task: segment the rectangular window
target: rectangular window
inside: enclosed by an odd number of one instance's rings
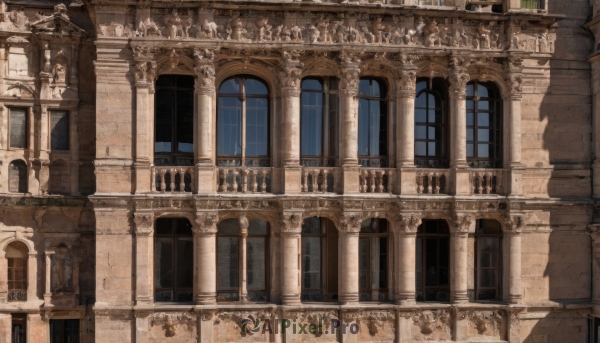
[[[79,320],[75,319],[61,320],[54,320],[50,319],[50,330],[51,334],[50,343],[79,343]]]
[[[11,108],[10,111],[10,144],[9,142],[11,148],[27,148],[27,108]]]
[[[51,111],[51,151],[65,151],[69,150],[69,115],[67,111]]]
[[[8,266],[8,301],[27,301],[27,259],[23,258],[7,258]]]
[[[543,0],[521,0],[521,8],[530,9],[543,9],[544,7],[544,5]]]

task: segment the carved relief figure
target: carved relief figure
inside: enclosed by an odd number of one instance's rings
[[[199,31],[199,37],[197,38],[204,38],[215,39],[218,37],[217,34],[217,24],[213,21],[209,21],[208,19],[204,19]]]
[[[382,24],[382,20],[381,18],[377,18],[373,23],[372,25],[373,43],[379,43],[379,44],[383,42],[383,32],[386,26]]]
[[[243,27],[243,23],[239,17],[231,20],[229,23],[227,30],[228,35],[228,39],[235,40],[244,40],[246,31]]]
[[[290,29],[291,35],[291,40],[294,41],[301,41],[303,40],[302,33],[302,29],[296,25],[295,25]]]
[[[436,42],[438,43],[438,47],[441,47],[442,43],[442,40],[440,34],[440,29],[435,19],[431,19],[433,20],[424,28],[425,44],[425,46],[430,47],[434,47]]]
[[[478,25],[476,32],[478,37],[473,41],[475,49],[479,49],[481,46],[481,49],[490,49],[491,45],[490,44],[490,40],[491,30],[487,29],[483,24],[481,21]]]
[[[268,18],[262,18],[255,21],[254,32],[256,41],[260,41],[271,40],[272,36],[272,29],[271,31],[272,26],[268,24]]]
[[[53,60],[52,75],[54,85],[55,84],[66,84],[67,59],[64,53],[60,51]]]
[[[55,250],[51,271],[52,275],[51,279],[52,293],[69,292],[73,292],[73,287],[72,283],[73,275],[73,258],[66,245],[60,244]]]
[[[7,15],[10,20],[19,31],[24,31],[28,30],[30,25],[29,21],[22,8],[16,11],[12,11]]]
[[[329,32],[329,19],[325,18],[324,16],[320,16],[315,22],[315,24],[316,28],[320,34],[319,39],[320,42],[331,42],[331,36]]]
[[[139,34],[143,37],[156,36],[160,36],[162,35],[161,31],[154,21],[147,17],[145,21],[140,21],[138,24],[138,28]]]
[[[168,36],[169,39],[180,38],[184,37],[183,36],[183,29],[182,20],[175,9],[174,9],[171,16],[166,17],[165,22],[167,26]]]
[[[308,28],[308,29],[309,42],[312,44],[316,43],[319,39],[320,35],[320,31],[317,29],[315,25],[310,25]]]

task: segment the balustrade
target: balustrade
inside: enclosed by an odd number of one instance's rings
[[[502,170],[496,169],[475,169],[470,171],[470,175],[471,185],[472,194],[501,194],[502,190]]]
[[[152,168],[152,177],[154,181],[152,185],[152,191],[164,193],[167,192],[173,193],[178,192],[192,192],[192,188],[194,176],[194,167],[188,166],[170,166],[158,167],[156,166]]]
[[[304,167],[302,173],[302,193],[336,193],[338,189],[339,172],[338,168],[310,168]]]
[[[393,181],[393,169],[366,168],[362,168],[359,175],[359,180],[360,184],[359,189],[361,193],[392,193],[393,189],[392,183]]]
[[[217,191],[221,193],[271,193],[271,182],[272,168],[247,168],[243,167],[233,168],[220,167],[218,171],[217,184]]]
[[[425,169],[417,171],[417,194],[447,194],[449,190],[448,188],[449,176],[449,171],[445,169]]]

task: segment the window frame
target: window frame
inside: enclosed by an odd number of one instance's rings
[[[475,80],[467,83],[467,91],[471,85],[473,88],[473,95],[469,96],[467,92],[465,111],[467,139],[466,142],[467,152],[467,162],[471,168],[502,168],[503,163],[503,104],[498,87],[494,84],[490,82],[482,82]],[[478,133],[479,129],[486,129],[495,134],[495,140],[481,143],[493,146],[493,151],[497,156],[490,158],[482,158],[478,157],[478,146],[480,142],[478,140]],[[478,125],[479,118],[479,113],[478,104],[482,99],[489,102],[490,109],[481,113],[487,113],[491,116],[490,125],[486,127]],[[478,95],[478,85],[488,88],[488,92],[494,92],[498,97],[488,97],[480,98]],[[473,156],[469,158],[468,147],[471,143],[473,147]],[[473,125],[468,124],[468,116],[471,112],[473,116]],[[468,133],[470,129],[473,130],[473,140],[468,140]],[[469,100],[473,103],[472,109],[469,109]]]
[[[7,106],[9,110],[8,121],[8,144],[9,150],[16,149],[29,149],[30,143],[29,135],[30,125],[29,113],[32,107],[22,106]],[[24,133],[25,139],[23,147],[13,147],[11,138],[12,132],[12,111],[15,109],[21,109],[25,111],[24,122],[24,128],[25,126]]]
[[[68,341],[70,343],[80,343],[80,330],[81,324],[79,319],[50,319],[49,327],[50,335],[50,343],[63,343],[67,342],[66,338],[67,336],[67,331],[66,327],[68,323],[77,323],[76,327],[77,329],[75,339],[75,341]],[[60,325],[58,332],[60,332],[60,338],[58,342],[54,341],[54,325]],[[72,337],[74,336],[69,336]]]
[[[71,121],[70,123],[71,117],[71,111],[57,108],[58,109],[49,109],[50,115],[50,128],[49,132],[50,140],[50,152],[55,153],[66,153],[71,151]],[[67,149],[63,150],[53,149],[52,145],[53,143],[52,137],[52,133],[53,115],[56,112],[63,112],[66,114],[67,122],[66,139],[67,137]]]
[[[261,78],[250,74],[238,74],[225,79],[220,83],[217,92],[216,107],[216,160],[218,166],[255,167],[270,167],[272,163],[271,160],[272,156],[271,141],[271,91],[268,83]],[[219,110],[219,102],[221,97],[238,98],[241,100],[241,120],[240,124],[241,144],[241,151],[240,155],[220,155],[218,152],[218,144],[219,140],[218,136],[220,115]],[[247,157],[247,102],[247,98],[266,99],[266,126],[268,133],[266,138],[267,154],[264,156],[257,156]],[[267,95],[255,94],[246,94],[246,80],[252,79],[261,83],[266,87]],[[220,90],[223,84],[228,81],[237,78],[241,78],[241,93],[225,93]]]
[[[502,282],[503,278],[503,259],[502,261],[503,253],[503,232],[500,227],[500,223],[496,223],[498,226],[498,233],[482,233],[484,221],[489,219],[477,219],[476,224],[476,229],[475,233],[469,235],[475,238],[474,247],[475,251],[474,268],[475,294],[475,301],[480,302],[501,302],[503,297],[502,291],[503,292]],[[480,284],[481,269],[482,269],[480,261],[481,257],[480,246],[479,240],[482,238],[498,238],[498,250],[494,252],[496,253],[497,267],[485,267],[485,269],[492,270],[496,270],[496,287],[481,287]],[[479,296],[481,291],[485,291],[488,290],[496,290],[496,297],[493,299],[480,299]]]
[[[28,180],[28,176],[29,172],[27,164],[23,159],[19,158],[9,161],[8,172],[8,180],[7,187],[8,193],[19,194],[29,193],[28,185],[29,186]],[[19,171],[19,183],[17,191],[14,191],[10,189],[11,183],[10,184],[11,176],[11,165],[14,165],[15,161],[23,167],[23,175],[20,174],[20,168]]]
[[[177,86],[179,77],[188,77],[193,80],[193,75],[177,74],[163,74],[158,77],[174,76],[173,82],[173,86],[167,86],[159,85],[158,80],[155,84],[154,101],[154,118],[153,143],[154,165],[194,165],[194,153],[197,148],[194,139],[192,138],[192,151],[191,153],[178,152],[178,139],[177,135],[178,123],[178,109],[177,92],[191,92],[193,101],[192,108],[192,123],[196,114],[195,103],[195,87],[193,86],[190,88]],[[174,96],[173,103],[173,111],[171,121],[171,152],[156,152],[156,139],[159,128],[157,124],[157,99],[161,90],[168,90],[173,91]],[[192,128],[192,137],[195,129],[196,128]]]
[[[338,272],[339,266],[338,255],[339,233],[334,223],[329,218],[314,216],[312,217],[304,218],[302,226],[300,241],[300,285],[301,291],[300,296],[301,302],[317,302],[321,303],[338,301],[339,296],[338,281]],[[305,265],[303,261],[305,256],[303,247],[305,238],[314,238],[319,237],[319,249],[320,259],[319,264],[320,288],[304,288],[304,267]],[[318,217],[320,230],[319,234],[313,233],[304,233],[305,220]],[[320,292],[320,299],[304,298],[305,292],[313,292],[316,291]],[[333,260],[336,264],[335,270],[331,270],[329,265]],[[330,245],[335,248],[335,251],[330,251]]]
[[[385,143],[383,145],[385,148],[385,154],[376,156],[368,155],[363,155],[357,154],[360,166],[365,167],[369,167],[386,168],[391,167],[389,156],[390,155],[389,136],[390,131],[389,126],[390,121],[389,108],[389,86],[386,80],[382,78],[370,76],[366,76],[359,79],[359,89],[357,97],[358,102],[357,107],[358,114],[356,119],[360,122],[360,104],[361,100],[365,100],[369,101],[369,105],[373,101],[380,101],[380,110],[379,148],[382,148],[382,138]],[[380,96],[364,95],[360,94],[360,81],[369,81],[371,86],[374,81],[378,83],[380,88]],[[372,132],[369,128],[368,147],[369,153],[370,155],[371,146],[370,144]],[[359,131],[357,131],[357,142],[358,150],[360,150],[358,134],[359,136]],[[381,118],[385,118],[385,122],[381,124]]]
[[[415,165],[419,168],[449,168],[449,135],[450,131],[449,118],[449,84],[443,79],[438,77],[434,78],[420,77],[416,81],[417,90],[420,82],[425,82],[425,88],[417,92],[415,97],[414,112],[414,145],[415,149],[414,154]],[[429,143],[433,142],[441,144],[441,153],[439,156],[417,155],[417,142],[425,142],[427,155],[429,151]],[[428,114],[426,114],[427,122],[417,122],[417,110],[431,111],[429,110],[441,111],[441,123],[436,123],[432,125],[429,121]],[[425,93],[432,94],[440,99],[442,104],[438,107],[430,108],[428,96],[426,98],[426,103],[425,107],[418,107],[418,99],[420,95]],[[442,136],[441,140],[434,139],[434,140],[429,139],[429,127],[440,127],[440,131]],[[426,139],[417,138],[417,126],[426,126]],[[441,88],[441,91],[434,89],[434,85]]]
[[[369,218],[363,221],[363,226],[366,220],[374,220],[378,221],[378,225],[385,223],[385,232],[377,232],[373,233],[369,232],[363,232],[362,227],[359,233],[359,301],[384,301],[389,300],[390,273],[392,260],[391,247],[391,235],[389,222],[383,218]],[[385,257],[386,261],[385,276],[385,288],[372,288],[373,283],[371,278],[372,272],[372,259],[374,258],[371,253],[371,240],[378,240],[379,245],[381,248],[381,239],[386,238],[386,250]],[[366,277],[367,287],[360,287],[360,245],[362,240],[367,240],[367,254]],[[371,296],[369,300],[361,300],[363,293],[371,293]],[[373,299],[372,296],[374,291],[377,291],[379,295],[379,299]],[[381,259],[382,254],[380,249],[379,259]]]
[[[419,287],[416,280],[415,288],[416,292],[416,298],[418,302],[450,302],[450,283],[452,270],[451,269],[450,232],[448,223],[442,219],[437,220],[433,219],[424,219],[419,227],[417,231],[417,245],[420,238],[421,240],[421,287]],[[427,259],[427,250],[425,240],[437,240],[436,249],[436,255],[437,259],[436,263],[437,269],[436,274],[437,280],[435,286],[427,286],[427,269],[426,265]],[[444,268],[440,268],[440,263],[441,259],[440,252],[440,241],[445,238],[447,242],[448,259],[446,268],[447,272],[447,284],[440,284],[440,271]],[[428,222],[437,222],[437,233],[429,233],[425,232],[425,228]],[[428,289],[436,291],[436,300],[427,300],[426,293]],[[439,296],[439,292],[446,292],[449,298],[440,300]],[[417,267],[417,263],[415,263],[415,279],[417,279],[418,272]],[[418,262],[418,258],[419,247],[416,245],[416,258]],[[422,298],[419,300],[419,290],[422,294]]]

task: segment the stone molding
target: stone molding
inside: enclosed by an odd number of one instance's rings
[[[350,213],[345,213],[341,214],[338,221],[339,227],[339,231],[350,234],[358,234],[360,231],[363,218],[363,213],[357,212]]]
[[[154,220],[154,214],[150,212],[151,213],[142,213],[136,212],[138,213],[134,213],[134,217],[135,231],[136,236],[146,236],[151,234],[153,226]]]
[[[289,235],[300,234],[302,230],[302,224],[303,220],[302,217],[302,213],[298,212],[294,212],[292,213],[288,212],[284,212],[281,216],[281,220],[280,233]]]
[[[192,229],[194,234],[216,234],[218,229],[217,230],[217,226],[219,218],[218,213],[214,212],[197,212],[195,216],[194,224]]]
[[[416,234],[418,229],[422,222],[422,215],[415,213],[413,214],[401,214],[397,216],[396,220],[398,227],[398,232],[405,234]]]

